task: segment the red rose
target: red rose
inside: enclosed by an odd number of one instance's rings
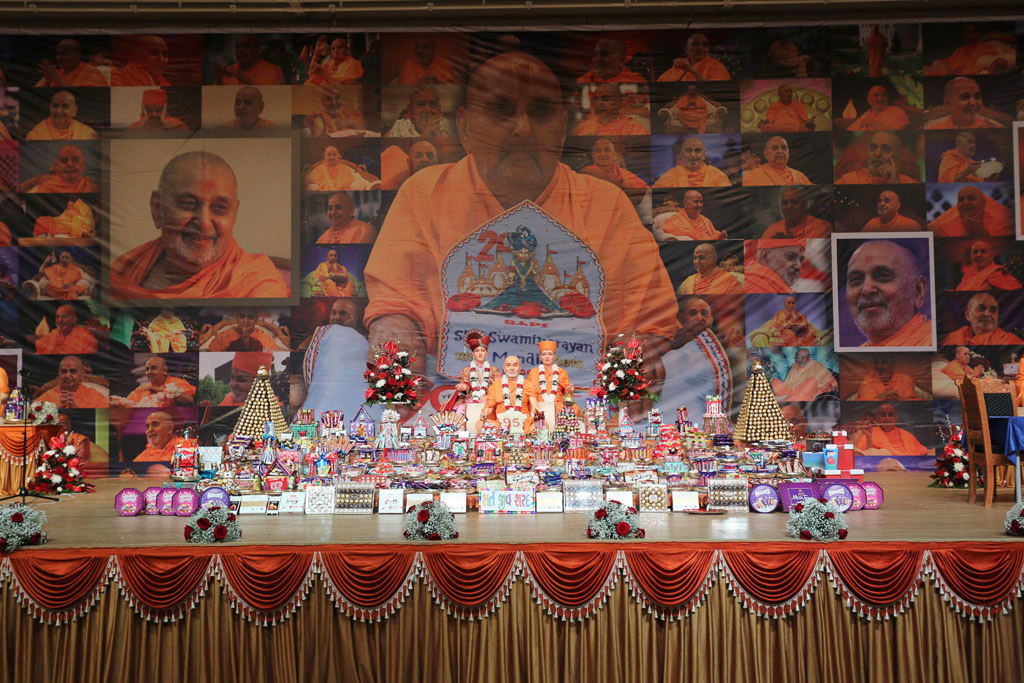
[[[587,534],[588,538],[593,538],[593,532],[592,528],[588,527],[587,530]]]
[[[635,536],[638,538],[645,538],[645,530],[642,528],[636,530]]]
[[[803,506],[801,503],[797,503],[794,507],[794,511],[798,513],[803,511]]]
[[[607,516],[607,509],[602,507],[596,510],[594,515],[596,519],[605,519]]]
[[[812,536],[810,531],[805,529],[800,532],[800,538],[806,540],[811,540]]]
[[[456,531],[454,534],[454,538],[458,538],[459,537],[459,533]]]
[[[1016,519],[1012,521],[1010,526],[1011,530],[1015,532],[1019,532],[1021,528],[1021,523]]]
[[[212,512],[217,511],[220,509],[220,506],[212,506],[207,509]]]
[[[235,514],[231,513],[230,512],[227,516],[227,520],[230,521],[234,521],[237,519],[236,518]]]
[[[80,460],[78,457],[74,457],[69,460],[67,464],[69,467],[76,468],[80,464]]]
[[[19,523],[23,522],[24,518],[22,513],[16,511],[11,517],[11,521],[15,523]]]
[[[624,536],[630,533],[631,528],[628,522],[623,521],[616,524],[616,533],[620,536]]]
[[[827,499],[823,497],[819,497],[818,500],[819,502],[823,504],[827,504],[828,502],[828,500]]]
[[[409,534],[408,530],[404,530],[406,531],[403,531],[403,536],[408,539],[409,538]]]
[[[7,542],[6,538],[0,538],[0,550],[4,549],[6,547],[7,543]]]
[[[417,514],[417,518],[419,522],[423,523],[427,523],[430,518],[430,512],[425,509],[421,509]]]
[[[191,526],[186,526],[184,530],[184,539],[189,540],[192,534],[193,530]]]
[[[205,530],[209,529],[211,523],[209,519],[205,518],[199,518],[197,521],[197,525],[200,529]]]
[[[372,388],[366,390],[365,395],[365,399],[372,399],[376,391]]]
[[[407,508],[407,512],[410,512],[414,511],[416,506],[415,505],[411,505]]]
[[[830,511],[829,511],[824,514],[824,518],[827,519],[834,519],[835,515]]]
[[[844,528],[842,528],[838,530],[838,536],[841,540],[846,538],[848,534],[848,530]]]
[[[439,533],[433,532],[435,533],[432,533],[428,534],[427,539],[430,540],[441,540],[441,537]]]
[[[41,538],[41,532],[36,532],[31,534],[29,538],[31,544],[36,545],[40,544]]]
[[[213,535],[216,540],[222,540],[226,537],[227,533],[227,528],[222,525],[217,525],[214,529]]]
[[[389,392],[389,393],[386,394],[386,398],[388,399],[392,399],[393,398],[393,394]]]
[[[631,505],[628,509],[628,512],[631,514],[636,514],[637,510],[633,507]]]

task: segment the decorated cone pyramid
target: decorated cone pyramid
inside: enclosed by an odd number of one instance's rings
[[[791,429],[782,412],[761,365],[755,362],[749,377],[740,412],[733,435],[736,441],[752,442],[772,440],[791,440]]]
[[[270,383],[270,373],[266,367],[260,366],[246,399],[234,430],[235,436],[246,436],[256,438],[263,436],[266,422],[273,422],[275,433],[280,436],[286,432],[287,425],[279,404]]]

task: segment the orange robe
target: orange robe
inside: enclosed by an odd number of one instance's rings
[[[149,398],[166,390],[169,385],[178,386],[182,391],[182,395],[194,397],[196,392],[196,387],[184,379],[172,376],[168,376],[163,384],[155,387],[148,382],[138,387],[129,394],[126,398],[127,402],[135,405],[139,405]],[[164,397],[154,404],[146,407],[170,407],[175,405],[174,399]]]
[[[58,129],[52,124],[48,116],[38,123],[26,136],[25,141],[44,140],[48,141],[59,140],[90,140],[97,139],[98,135],[93,128],[77,120],[73,119],[69,130],[65,132]]]
[[[938,174],[938,182],[943,183],[966,182],[982,182],[981,178],[972,173],[967,174],[961,178],[956,177],[962,172],[971,164],[975,161],[955,149],[951,149],[942,153]]]
[[[697,241],[720,240],[724,234],[713,227],[713,223],[705,216],[699,215],[693,220],[683,211],[677,211],[668,218],[661,226],[662,231],[679,238]]]
[[[746,265],[744,271],[744,283],[746,292],[785,293],[792,293],[792,289],[777,273],[766,266],[755,261]]]
[[[931,451],[919,442],[913,434],[899,427],[895,427],[890,431],[886,432],[880,427],[876,426],[863,433],[854,446],[856,452],[862,453],[872,450],[880,450],[887,453],[881,453],[896,456],[921,456],[929,454]]]
[[[798,239],[819,238],[828,238],[831,232],[831,227],[830,223],[806,213],[797,225],[789,227],[784,219],[772,224],[766,230],[760,239],[783,239],[794,238]]]
[[[441,291],[438,274],[446,255],[468,233],[505,211],[477,171],[472,153],[458,162],[427,167],[408,178],[398,191],[364,272],[369,300],[365,320],[369,323],[382,316],[394,314],[410,317],[423,331],[429,354],[436,352],[440,327],[445,313],[445,294]],[[532,202],[572,233],[599,258],[605,274],[607,295],[600,312],[605,331],[612,335],[625,330],[671,338],[679,327],[675,294],[650,232],[642,225],[629,199],[608,183],[557,164],[551,184]]]
[[[716,265],[706,277],[697,273],[686,278],[680,286],[678,292],[685,295],[720,294],[743,294],[743,288],[737,278]]]
[[[497,419],[498,413],[505,411],[503,396],[503,388],[501,376],[488,387],[485,405],[481,413],[481,418],[488,424],[500,425]],[[527,416],[524,425],[524,433],[530,433],[534,431],[533,417],[530,413],[529,402],[530,396],[537,397],[528,381],[524,381],[521,408],[518,410]],[[510,403],[515,404],[516,383],[509,382]]]
[[[646,182],[641,178],[627,169],[617,166],[612,166],[608,172],[595,164],[579,169],[579,173],[586,174],[609,182],[620,188],[636,206],[646,195],[649,188]]]
[[[805,346],[815,344],[816,338],[810,327],[809,321],[805,315],[796,311],[780,310],[763,327],[773,328],[785,346]],[[787,376],[787,384],[789,384],[789,377]],[[794,364],[793,368],[799,367]]]
[[[993,262],[979,272],[973,265],[965,266],[962,281],[955,287],[956,291],[980,291],[993,289],[1008,290],[1022,289],[1022,283],[1003,267]]]
[[[767,164],[763,164],[743,174],[742,182],[743,186],[769,186],[808,185],[813,183],[801,172],[788,166],[780,172]]]
[[[354,284],[348,271],[343,265],[337,263],[333,264],[326,261],[318,265],[316,269],[310,274],[313,281],[320,285],[323,292],[322,296],[333,297],[349,297],[354,296]],[[343,275],[349,279],[341,287],[330,278]]]
[[[76,67],[68,72],[62,70],[58,68],[61,78],[68,87],[105,87],[109,85],[106,79],[98,69],[90,64],[81,60]],[[65,87],[43,76],[34,86],[38,87]]]
[[[343,227],[339,229],[332,227],[325,231],[318,239],[316,244],[348,244],[371,243],[376,239],[377,229],[372,225],[357,219],[353,219]]]
[[[691,173],[683,166],[675,166],[667,171],[654,183],[654,187],[728,187],[732,184],[728,176],[721,170],[709,164],[705,163],[699,171]]]
[[[51,402],[59,407],[82,408],[105,408],[109,406],[109,400],[107,395],[88,387],[84,383],[79,385],[78,389],[70,395],[67,405],[62,404],[61,389],[59,385],[52,388],[36,398],[37,402]]]
[[[706,122],[714,110],[708,101],[699,96],[692,99],[685,95],[675,100],[670,109],[685,126],[702,134],[706,131]]]
[[[810,360],[804,367],[794,364],[787,374],[785,381],[777,384],[778,380],[772,383],[775,393],[787,401],[809,401],[824,393],[837,387],[835,378],[831,371],[818,361]]]
[[[957,360],[953,359],[940,371],[950,377],[954,382],[962,380],[968,376],[968,371],[971,371],[971,376],[975,376],[979,373],[972,372],[970,366],[966,367]]]
[[[1014,234],[1014,211],[986,196],[986,201],[982,221],[985,232],[979,234],[991,236],[1009,236]],[[978,232],[968,228],[961,219],[959,215],[959,208],[954,205],[929,224],[929,229],[938,237],[958,237],[979,236]]]
[[[880,33],[874,33],[869,36],[866,45],[869,64],[869,77],[877,77],[882,76],[885,52],[889,45],[888,39]]]
[[[98,346],[97,341],[93,334],[82,326],[76,325],[66,337],[58,328],[52,331],[36,340],[36,354],[87,354],[96,353]]]
[[[172,437],[165,446],[161,448],[157,448],[147,443],[146,448],[137,456],[133,460],[133,462],[167,462],[172,461],[176,447],[180,444],[186,445],[185,439],[178,437]]]
[[[600,123],[596,117],[585,120],[575,127],[572,134],[579,136],[608,135],[616,136],[633,135],[649,135],[649,129],[630,117],[622,115],[607,124]]]
[[[983,345],[1015,345],[1024,343],[1022,339],[1015,334],[1007,332],[997,326],[992,332],[975,335],[970,325],[965,325],[945,337],[942,341],[941,345],[962,345],[966,346]]]
[[[690,64],[700,73],[704,80],[710,81],[731,80],[731,75],[722,62],[712,57],[707,57],[703,59]],[[696,77],[689,71],[672,66],[657,78],[657,82],[696,81]]]
[[[398,78],[398,84],[416,84],[427,82],[428,77],[439,83],[452,83],[456,81],[453,63],[442,57],[436,55],[429,66],[424,67],[415,59],[411,58],[404,63],[400,70]]]
[[[606,79],[600,77],[592,70],[577,79],[577,83],[586,84],[609,83],[642,83],[647,82],[647,79],[627,68],[623,67],[620,72],[611,78]]]
[[[234,395],[230,390],[223,399],[217,405],[221,407],[236,407],[244,405],[245,400],[235,402]]]
[[[285,79],[280,66],[271,63],[259,57],[249,69],[241,70],[237,62],[230,66],[229,70],[234,73],[240,72],[248,82],[244,84],[261,85],[285,85]],[[220,85],[243,85],[243,82],[234,76],[224,75]]]
[[[306,190],[321,191],[364,190],[379,189],[379,180],[371,175],[373,179],[369,180],[348,165],[338,163],[333,173],[325,162],[319,162],[310,169],[305,178]]]
[[[765,132],[797,132],[806,130],[809,120],[803,104],[794,98],[787,106],[780,101],[776,101],[769,106],[762,129]]]
[[[2,368],[0,368],[0,394],[9,394],[10,392],[8,377],[6,371]]]
[[[931,320],[922,314],[918,313],[901,328],[891,336],[878,344],[873,344],[869,341],[862,342],[861,347],[923,346],[928,346],[932,345]]]
[[[80,284],[84,278],[82,271],[75,265],[65,266],[58,263],[44,268],[44,274],[48,281],[43,291],[46,295],[54,298],[67,300],[76,299],[87,291],[85,287]]]
[[[568,374],[564,368],[559,368],[557,386],[552,387],[553,372],[545,372],[546,383],[549,394],[554,394],[556,417],[558,412],[562,410],[564,403],[564,397],[571,383],[569,379]],[[527,385],[539,404],[543,400],[540,384],[540,376],[543,366],[537,366],[530,370],[524,384],[524,404],[527,396]],[[501,404],[500,388],[501,384],[499,376],[497,383],[499,390],[498,404]]]
[[[157,81],[143,66],[133,63],[129,63],[121,69],[114,68],[112,74],[112,86],[129,86],[140,87],[167,86],[171,85],[169,81],[161,75]]]
[[[304,127],[312,129],[314,123],[318,121],[324,129],[323,135],[329,136],[344,130],[363,129],[365,125],[362,113],[349,107],[342,106],[337,117],[322,111],[314,112],[304,118]],[[338,124],[338,119],[342,119],[347,125],[342,126]]]
[[[33,229],[34,237],[66,235],[71,238],[81,238],[93,235],[95,231],[94,215],[90,206],[80,199],[76,199],[57,217],[41,216],[37,218]]]
[[[852,123],[847,129],[853,131],[878,131],[899,130],[909,126],[909,119],[905,111],[899,107],[890,105],[876,115],[870,108]]]
[[[986,57],[996,57],[1001,55],[1000,51],[987,41],[980,40],[972,45],[965,44],[955,49],[951,56],[943,60],[949,75],[978,75],[984,73],[991,64],[992,60]]]
[[[9,226],[1,221],[0,222],[0,247],[9,247],[12,243],[12,235]]]
[[[30,193],[36,194],[47,193],[59,193],[70,194],[93,193],[99,192],[99,184],[95,181],[88,177],[82,176],[76,183],[68,183],[64,181],[57,174],[48,174],[37,184],[27,191]]]
[[[917,222],[910,218],[897,213],[890,223],[883,223],[880,217],[876,217],[869,220],[862,228],[862,232],[889,232],[912,231],[919,231],[924,228]]]
[[[157,290],[144,289],[142,282],[164,252],[160,237],[140,245],[118,258],[111,268],[110,281],[111,299],[163,299],[260,298],[288,297],[289,287],[277,271],[273,263],[266,255],[245,253],[234,239],[219,259],[185,281]]]
[[[1002,128],[1005,127],[1002,123],[988,117],[980,115],[976,117],[974,124],[967,126],[956,125],[953,121],[951,115],[929,121],[924,125],[924,129],[931,130],[974,129]]]
[[[253,127],[246,130],[258,130],[276,128],[277,126],[271,121],[257,116],[257,122]],[[229,122],[222,125],[221,128],[228,129],[240,130],[241,126],[237,119],[233,119]]]
[[[207,350],[221,352],[230,350],[231,345],[241,339],[241,334],[237,329],[233,328],[217,333],[211,341]],[[261,350],[270,351],[279,350],[278,345],[272,337],[261,329],[255,328],[251,337],[259,342]]]
[[[348,56],[338,63],[331,57],[326,58],[321,64],[322,72],[314,74],[307,79],[306,84],[324,85],[329,84],[341,84],[354,83],[363,76],[364,70],[361,63],[352,56]]]
[[[887,179],[872,176],[864,167],[845,173],[836,180],[834,184],[884,184],[891,182]],[[896,183],[903,184],[920,183],[920,181],[902,173],[898,173]]]
[[[185,333],[185,326],[179,318],[174,316],[169,319],[161,315],[153,319],[148,325],[149,333],[150,350],[155,353],[165,353],[169,351],[177,353],[185,352],[187,344]]]
[[[913,400],[917,398],[913,380],[906,374],[894,372],[887,383],[876,371],[870,371],[861,382],[858,394],[858,400]]]

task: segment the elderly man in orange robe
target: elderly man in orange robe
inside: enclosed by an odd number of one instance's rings
[[[791,293],[795,284],[799,280],[805,256],[806,244],[805,240],[795,239],[758,240],[754,250],[754,259],[747,262],[744,272],[744,287],[746,292],[779,293]]]
[[[317,240],[316,244],[348,244],[371,243],[376,239],[377,231],[375,227],[354,217],[354,204],[350,196],[342,191],[334,194],[328,199],[327,216],[331,223],[331,227],[324,232]]]
[[[621,96],[618,85],[614,83],[605,83],[597,86],[591,96],[591,116],[577,125],[573,131],[573,135],[581,136],[602,135],[648,135],[650,131],[646,126],[621,112]]]
[[[974,79],[963,76],[959,76],[948,81],[945,87],[943,103],[949,108],[949,114],[943,117],[926,122],[924,128],[930,130],[955,129],[1004,128],[1004,124],[981,113],[983,106],[983,101],[980,87]]]
[[[71,37],[60,41],[56,47],[56,62],[45,59],[38,64],[43,77],[34,85],[38,87],[105,87],[109,85],[102,73],[92,65],[82,60],[82,51],[80,43]]]
[[[764,132],[794,132],[813,131],[815,127],[814,122],[808,118],[804,105],[794,97],[793,87],[789,83],[784,83],[777,88],[778,99],[769,106],[764,119],[758,122],[758,127]]]
[[[345,297],[354,296],[355,291],[354,284],[347,269],[337,262],[338,254],[335,249],[330,249],[327,253],[327,260],[319,264],[310,276],[314,283],[319,286],[323,296],[330,297]]]
[[[58,307],[55,313],[55,321],[56,329],[37,339],[35,345],[37,354],[91,354],[96,352],[98,347],[97,341],[93,334],[85,328],[77,324],[78,320],[76,312],[72,306],[66,304]]]
[[[78,110],[75,95],[65,90],[59,90],[52,95],[49,105],[49,116],[45,118],[30,130],[26,136],[26,141],[41,140],[90,140],[98,138],[97,131],[76,119]]]
[[[193,405],[197,388],[181,377],[170,376],[165,358],[153,355],[145,363],[146,381],[132,391],[124,398],[111,396],[111,404],[129,407],[170,407],[176,405]]]
[[[499,420],[502,413],[516,411],[524,413],[524,433],[534,432],[533,416],[536,412],[538,396],[525,376],[521,374],[521,361],[517,356],[509,355],[503,363],[503,373],[500,378],[492,383],[488,388],[484,407],[477,425],[478,433],[485,422],[501,427]]]
[[[970,263],[963,268],[963,276],[960,282],[956,287],[956,291],[979,291],[995,289],[1002,290],[1018,290],[1022,288],[1022,283],[1005,268],[994,261],[994,254],[992,246],[986,241],[977,241],[971,244],[970,253]]]
[[[653,230],[655,239],[660,242],[677,241],[697,241],[727,239],[726,231],[717,230],[709,219],[702,215],[703,203],[703,197],[698,190],[688,190],[683,196],[683,210],[675,213]]]
[[[685,57],[674,59],[671,67],[657,78],[657,82],[696,81],[724,81],[731,80],[731,76],[728,70],[722,62],[710,56],[709,52],[710,46],[708,38],[703,33],[694,33],[687,40],[685,46]]]
[[[221,126],[226,129],[243,130],[261,130],[275,128],[276,126],[272,120],[264,119],[261,115],[265,108],[262,92],[255,86],[242,86],[236,93],[233,106],[234,119]]]
[[[998,173],[992,174],[984,178],[977,176],[976,172],[981,164],[973,158],[976,151],[976,137],[974,133],[965,131],[957,134],[954,149],[947,150],[942,153],[938,174],[938,182],[943,183],[980,182],[998,179]]]
[[[261,366],[267,368],[268,371],[272,371],[274,360],[273,354],[269,352],[236,352],[232,361],[231,375],[229,383],[230,390],[217,406],[224,406],[235,407],[243,405]]]
[[[237,180],[229,164],[221,157],[209,152],[186,152],[175,157],[163,168],[156,190],[150,195],[150,208],[153,221],[161,236],[129,251],[114,261],[110,274],[111,299],[160,299],[271,298],[288,296],[289,288],[266,255],[245,253],[235,240],[234,229],[239,207]]]
[[[769,333],[770,338],[779,340],[785,346],[799,346],[816,345],[817,339],[808,319],[805,315],[796,310],[796,300],[794,296],[788,296],[784,302],[784,309],[776,312],[761,328]]]
[[[684,280],[677,290],[677,294],[684,295],[727,294],[743,294],[743,288],[739,281],[731,274],[721,269],[717,264],[717,251],[713,245],[705,243],[697,246],[694,250],[693,263],[697,272]]]
[[[614,140],[606,137],[600,137],[594,141],[591,151],[591,156],[594,163],[580,169],[580,173],[590,175],[612,183],[621,189],[630,199],[635,207],[647,196],[649,188],[646,182],[640,177],[623,167],[621,148],[618,139]]]
[[[869,427],[861,433],[854,443],[854,454],[859,455],[921,456],[931,453],[935,449],[930,449],[923,445],[919,441],[912,433],[897,426],[897,420],[898,416],[894,405],[887,402],[880,405],[875,413],[877,426]]]
[[[375,176],[371,174],[363,167],[344,159],[336,146],[330,145],[324,149],[323,160],[313,165],[305,176],[305,189],[312,191],[371,190],[380,189],[380,180]]]
[[[961,381],[965,378],[976,378],[980,376],[984,369],[981,365],[973,368],[969,365],[971,358],[971,352],[969,348],[965,346],[958,346],[955,350],[954,358],[943,367],[941,371],[949,377],[955,382]]]
[[[728,187],[732,185],[730,179],[724,172],[708,163],[706,159],[706,149],[703,141],[698,136],[689,136],[675,140],[672,148],[675,166],[667,171],[654,183],[654,187]]]
[[[255,35],[241,35],[235,38],[234,50],[237,62],[225,68],[218,63],[214,63],[214,74],[217,85],[285,85],[285,79],[280,66],[270,63],[260,57],[261,47],[260,39]]]
[[[345,38],[336,38],[328,45],[326,36],[320,36],[317,42],[306,84],[327,85],[357,83],[364,73],[362,63],[352,56]]]
[[[785,401],[811,401],[822,394],[838,389],[838,384],[833,373],[821,363],[811,359],[810,349],[802,348],[797,350],[794,363],[788,372],[785,380],[772,379],[771,384],[773,392],[778,400]]]
[[[71,300],[76,299],[87,292],[82,271],[75,263],[69,251],[61,251],[58,259],[54,252],[50,253],[41,265],[38,274],[44,277],[48,281],[42,291],[45,295],[56,299]]]
[[[456,82],[455,67],[452,62],[436,54],[436,42],[432,36],[422,36],[415,39],[414,50],[414,57],[410,58],[401,66],[397,81],[401,85],[422,84],[452,83]]]
[[[773,136],[766,141],[763,154],[767,162],[743,173],[742,184],[746,186],[761,186],[808,185],[812,184],[808,177],[798,170],[788,167],[790,155],[788,143],[782,136]]]
[[[145,448],[132,462],[168,462],[172,460],[176,448],[180,445],[185,445],[185,439],[175,436],[175,425],[174,418],[170,413],[162,411],[154,411],[148,415],[145,422],[147,443]]]
[[[619,39],[603,38],[596,42],[593,52],[592,69],[577,79],[577,83],[587,84],[608,83],[644,83],[647,79],[626,67],[627,53],[625,43]]]
[[[85,158],[83,153],[78,147],[69,144],[61,147],[58,151],[56,160],[47,173],[30,178],[21,184],[21,193],[58,193],[71,194],[94,193],[99,192],[99,184],[94,180],[84,175],[85,167]]]
[[[867,140],[867,156],[863,166],[842,174],[834,184],[896,184],[921,183],[918,179],[909,176],[900,171],[903,153],[903,146],[898,136],[889,131],[873,132]]]
[[[495,57],[482,64],[469,79],[466,106],[458,112],[460,139],[469,154],[457,163],[436,165],[416,173],[403,184],[392,205],[365,270],[369,304],[365,315],[372,347],[389,339],[401,339],[411,346],[410,354],[419,360],[438,351],[442,322],[448,314],[446,294],[440,290],[439,274],[445,255],[473,230],[521,202],[531,202],[579,242],[587,245],[603,269],[607,296],[597,314],[609,336],[628,329],[648,337],[644,360],[655,378],[655,392],[663,377],[658,340],[672,339],[678,326],[675,293],[658,255],[656,243],[640,222],[628,198],[608,183],[573,171],[559,162],[565,138],[567,118],[557,77],[537,58],[513,51]],[[425,362],[413,371],[425,373]]]
[[[910,376],[904,373],[895,371],[893,358],[885,354],[877,354],[873,356],[873,368],[860,382],[857,399],[868,401],[917,400],[914,381]]]
[[[83,238],[95,236],[95,223],[93,210],[87,203],[80,199],[76,199],[68,202],[67,207],[59,216],[40,216],[36,219],[33,229],[33,237],[54,237]]]
[[[536,405],[546,401],[554,401],[555,416],[563,409],[565,396],[573,394],[574,388],[568,374],[555,363],[557,350],[557,342],[550,340],[546,340],[537,343],[541,364],[531,369],[526,377],[526,384],[535,401]],[[579,415],[578,405],[575,409]],[[550,430],[554,425],[549,425]]]
[[[881,85],[875,85],[869,91],[867,97],[869,109],[849,125],[848,130],[854,131],[873,130],[900,130],[909,126],[909,119],[906,113],[902,108],[889,104],[889,95],[885,87]]]
[[[266,351],[279,349],[281,347],[272,336],[257,326],[261,319],[261,315],[258,310],[248,309],[240,309],[235,311],[232,318],[227,319],[218,325],[226,328],[216,332],[207,349],[211,351]]]
[[[186,329],[184,324],[171,308],[163,308],[158,315],[151,320],[149,324],[141,329],[150,343],[150,350],[154,353],[162,353],[171,352],[180,353],[185,351],[187,347]]]
[[[172,85],[164,76],[168,63],[168,49],[166,41],[158,35],[140,35],[124,39],[129,41],[130,56],[126,65],[121,68],[114,68],[112,73],[111,86],[129,86],[140,87],[167,86]]]
[[[938,237],[1003,236],[1014,235],[1014,211],[991,198],[980,189],[973,186],[966,186],[959,189],[956,205],[950,208],[934,220],[929,223],[929,229]]]
[[[966,306],[965,317],[968,324],[961,327],[945,337],[942,341],[942,345],[966,345],[970,346],[987,345],[1018,345],[1024,342],[1018,335],[1005,331],[999,327],[999,305],[997,301],[990,293],[978,293],[969,299]]]
[[[793,187],[783,190],[780,199],[780,208],[782,219],[770,225],[760,239],[794,239],[827,238],[831,233],[831,224],[810,214],[806,194],[802,188]]]
[[[438,163],[438,153],[436,148],[429,140],[418,140],[411,145],[407,155],[399,145],[391,145],[381,153],[382,177],[382,190],[396,190],[412,175],[418,171]]]
[[[885,53],[889,46],[889,41],[881,32],[878,24],[872,25],[871,33],[866,42],[866,49],[868,57],[869,72],[869,76],[873,78],[881,77],[884,64]]]
[[[105,408],[109,406],[109,401],[106,389],[96,390],[83,384],[90,369],[78,356],[70,355],[61,359],[58,369],[58,382],[56,386],[36,397],[37,402],[52,402],[59,408]]]
[[[304,117],[303,124],[305,128],[309,130],[312,137],[326,136],[335,137],[349,130],[360,130],[364,128],[364,119],[361,112],[345,104],[345,89],[335,86],[328,86],[321,89],[321,110],[315,111]]]
[[[434,86],[422,85],[409,92],[409,100],[404,114],[398,117],[384,137],[456,138],[457,134],[451,117],[443,112],[440,93]]]
[[[666,118],[666,127],[681,124],[686,128],[701,134],[705,133],[708,120],[718,107],[714,102],[701,95],[695,85],[689,85],[686,92],[674,100],[666,107],[659,110],[659,114]],[[674,115],[675,121],[671,120]]]
[[[964,25],[962,34],[963,44],[956,48],[949,57],[936,60],[924,69],[924,75],[973,75],[1002,72],[1009,68],[1013,61],[1013,46],[1012,37],[990,36],[983,40],[980,30],[976,24],[970,23]]]
[[[166,90],[159,88],[143,90],[139,118],[128,126],[126,130],[135,131],[183,131],[188,130],[188,125],[179,118],[172,116],[168,113],[168,95]]]
[[[858,247],[849,260],[846,276],[846,300],[851,316],[858,328],[868,338],[861,346],[878,347],[907,347],[930,346],[934,343],[930,319],[921,312],[926,300],[928,283],[926,277],[921,274],[914,255],[905,247],[887,240],[871,240]]]
[[[885,232],[918,231],[923,230],[923,226],[916,221],[900,213],[901,201],[898,193],[891,190],[883,190],[879,195],[876,205],[877,216],[871,219],[860,229],[865,232]]]

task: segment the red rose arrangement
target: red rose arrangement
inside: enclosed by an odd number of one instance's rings
[[[368,387],[364,395],[366,404],[378,404],[383,403],[399,405],[417,405],[420,399],[417,389],[423,378],[411,373],[410,366],[416,359],[407,352],[400,350],[398,342],[388,341],[377,347],[373,363],[367,363],[367,369],[364,374]]]
[[[44,494],[53,493],[61,494],[68,493],[90,493],[95,491],[93,485],[85,482],[85,475],[81,470],[81,461],[76,448],[67,442],[66,435],[62,434],[51,439],[49,443],[50,449],[40,456],[40,461],[32,481],[27,484],[27,488],[31,491]]]
[[[602,506],[591,512],[587,529],[587,537],[597,539],[645,538],[645,531],[640,525],[636,509],[630,506],[625,506],[615,501],[608,501]]]
[[[0,506],[0,553],[12,551],[23,545],[38,545],[46,541],[46,532],[41,529],[46,520],[45,512],[27,506],[19,502]]]
[[[409,507],[406,513],[403,527],[403,536],[409,540],[442,540],[458,538],[458,533],[454,515],[445,503],[430,501],[426,501]]]
[[[184,527],[184,537],[186,541],[193,543],[206,543],[223,542],[239,540],[242,534],[236,515],[226,507],[213,503],[203,507],[190,517],[188,524]]]
[[[962,446],[960,437],[961,433],[959,429],[954,429],[949,441],[945,446],[942,455],[936,458],[935,469],[931,475],[932,483],[928,486],[942,488],[967,488],[972,474],[969,467],[969,458]],[[977,483],[979,487],[983,486],[982,469],[977,467],[973,475],[978,477]]]
[[[1024,536],[1024,503],[1018,503],[1010,509],[1007,514],[1004,526],[1005,531],[1008,535],[1015,536]]]
[[[597,373],[594,382],[594,393],[600,398],[604,398],[613,403],[624,401],[645,399],[658,400],[657,396],[647,391],[651,381],[643,377],[643,351],[644,343],[634,338],[625,343],[622,339],[623,335],[619,335],[620,339],[612,344],[596,365]]]
[[[835,503],[831,502],[824,498],[811,498],[807,497],[793,506],[790,511],[790,517],[787,523],[787,532],[789,536],[805,540],[828,542],[845,539],[848,534],[847,523]]]

